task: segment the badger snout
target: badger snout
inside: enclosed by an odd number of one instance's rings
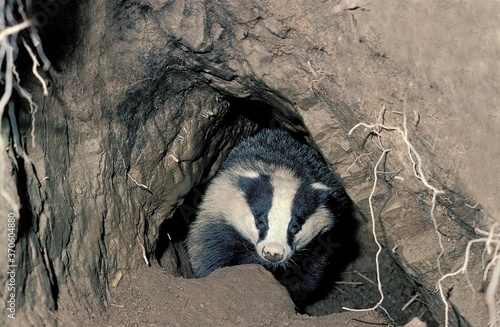
[[[265,245],[262,250],[262,256],[267,260],[273,262],[277,262],[282,261],[284,257],[285,249],[280,245],[276,243],[270,243],[266,245]]]

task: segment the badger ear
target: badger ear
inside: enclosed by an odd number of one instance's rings
[[[330,191],[331,188],[324,184],[320,182],[316,182],[310,185],[315,189],[318,190]]]
[[[246,170],[248,171],[244,171],[239,174],[241,177],[245,177],[253,179],[260,177],[260,174],[258,172],[251,170]]]
[[[324,184],[320,182],[316,182],[312,184],[311,185],[311,186],[316,192],[317,193],[320,200],[320,202],[325,203],[330,195],[331,189],[331,188]]]

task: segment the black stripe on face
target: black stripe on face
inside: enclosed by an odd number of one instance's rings
[[[272,204],[273,188],[270,180],[270,176],[266,175],[260,175],[257,177],[240,177],[238,181],[238,186],[240,190],[242,190],[245,195],[246,200],[250,208],[255,220],[255,224],[259,232],[259,240],[265,239],[269,226],[268,225],[268,214]]]
[[[292,211],[292,216],[288,227],[287,240],[288,244],[293,248],[293,242],[295,235],[299,232],[306,221],[312,214],[314,214],[319,207],[326,205],[330,192],[327,190],[318,189],[311,186],[311,184],[301,184],[298,189],[293,202]]]

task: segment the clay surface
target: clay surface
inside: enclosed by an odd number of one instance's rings
[[[32,74],[29,58],[20,58],[19,71],[38,108],[33,117],[25,100],[19,100],[19,129],[30,163],[16,156],[8,121],[2,120],[1,147],[0,186],[11,198],[0,197],[1,212],[14,212],[19,226],[17,249],[18,323],[51,326],[59,321],[83,321],[104,315],[107,323],[118,325],[183,321],[187,309],[203,323],[215,325],[215,319],[245,323],[255,318],[261,326],[289,320],[290,326],[303,324],[320,326],[330,318],[295,317],[285,295],[267,303],[269,282],[263,282],[262,295],[253,292],[258,311],[249,313],[241,291],[229,299],[228,285],[250,287],[251,271],[258,278],[267,275],[257,268],[244,269],[247,279],[227,273],[222,289],[213,293],[205,281],[183,280],[173,276],[190,275],[182,247],[183,233],[192,218],[204,184],[214,175],[223,159],[240,140],[263,126],[280,126],[302,134],[311,145],[317,147],[341,177],[364,222],[361,240],[369,244],[373,212],[376,232],[386,254],[406,278],[409,292],[416,292],[439,324],[445,322],[445,306],[435,287],[442,275],[462,268],[468,241],[484,237],[476,229],[487,230],[500,218],[498,162],[500,158],[499,73],[498,4],[486,0],[470,2],[441,1],[397,2],[386,0],[269,1],[91,0],[80,2],[58,0],[50,7],[38,6],[35,11],[50,17],[42,27],[42,42],[53,67],[42,76],[51,84],[46,97]],[[483,295],[491,274],[484,279],[484,242],[471,246],[468,279],[461,273],[441,283],[450,307],[450,325],[487,326],[489,317]],[[145,261],[161,264],[170,275],[157,275],[159,270],[142,271]],[[124,272],[123,280],[115,289],[111,285],[118,272]],[[134,285],[150,282],[136,290],[138,305],[132,305]],[[188,195],[194,204],[178,211]],[[393,297],[406,304],[408,294]],[[175,216],[181,223],[174,226],[167,222]],[[177,282],[186,284],[185,292],[177,289]],[[6,256],[0,256],[0,266],[6,266]],[[231,308],[240,314],[230,315],[224,308]],[[0,232],[5,235],[6,224],[0,224]],[[421,158],[421,171],[415,163]],[[0,274],[2,285],[8,280]]]

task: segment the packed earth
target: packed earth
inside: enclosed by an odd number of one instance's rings
[[[3,271],[15,262],[15,285],[8,289],[10,275],[2,274],[0,326],[369,326],[375,324],[405,326],[500,326],[498,283],[500,276],[500,186],[499,41],[498,15],[500,3],[483,0],[471,2],[442,1],[400,2],[385,0],[266,1],[226,0],[102,0],[37,2],[0,0],[5,8],[0,29],[3,95],[0,99],[0,212],[5,213],[0,236],[16,254],[0,256]],[[185,248],[187,228],[194,219],[205,188],[231,150],[244,139],[264,127],[280,127],[300,135],[306,143],[318,150],[341,180],[356,209],[351,228],[339,227],[338,233],[351,241],[342,251],[349,259],[332,275],[323,297],[298,314],[286,291],[262,266],[248,265],[223,268],[202,279],[193,279]],[[15,319],[7,315],[9,297],[15,297]]]

